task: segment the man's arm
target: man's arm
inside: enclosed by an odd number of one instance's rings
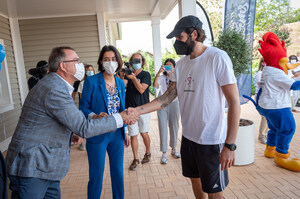
[[[239,125],[240,115],[240,105],[237,84],[235,83],[236,84],[231,84],[223,86],[222,85],[222,90],[224,94],[228,104],[228,108],[227,123],[228,124],[227,131],[226,143],[230,144],[235,143],[238,129]],[[231,151],[226,147],[224,147],[221,153],[220,160],[221,168],[222,170],[227,169],[234,164],[235,157],[234,152],[235,151]]]
[[[127,78],[132,80],[133,83],[135,87],[139,92],[141,94],[143,94],[145,91],[149,86],[148,84],[144,83],[140,83],[136,77],[134,73],[130,74],[132,75],[126,75]],[[151,83],[151,80],[150,81]]]
[[[143,114],[144,114],[165,108],[167,106],[175,99],[177,95],[176,82],[172,82],[169,87],[167,91],[161,96],[157,98],[149,103],[143,105],[136,108],[140,115]]]
[[[140,83],[136,77],[134,75],[134,78],[132,78],[132,81],[134,85],[141,95],[142,94],[146,91],[145,90],[150,86],[148,84],[144,83]]]

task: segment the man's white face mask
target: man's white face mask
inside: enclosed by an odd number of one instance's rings
[[[76,74],[75,72],[74,77],[80,81],[84,78],[85,73],[85,69],[83,63],[77,63],[75,64],[76,70]]]

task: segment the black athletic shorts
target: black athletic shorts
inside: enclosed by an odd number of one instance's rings
[[[190,178],[201,178],[202,188],[204,192],[209,193],[216,193],[224,190],[226,186],[227,186],[229,182],[228,177],[228,171],[226,170],[221,171],[221,166],[219,161],[220,155],[222,148],[223,144],[213,145],[201,145],[189,140],[182,136],[181,151],[181,156],[182,168],[183,176]]]

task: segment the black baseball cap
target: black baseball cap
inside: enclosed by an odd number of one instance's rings
[[[183,29],[190,28],[202,28],[202,24],[203,24],[199,19],[198,17],[191,15],[187,15],[189,16],[182,17],[176,24],[173,30],[166,38],[168,38],[169,39],[177,36],[185,30]]]

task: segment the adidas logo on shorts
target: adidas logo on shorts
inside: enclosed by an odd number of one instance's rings
[[[213,187],[214,188],[218,188],[219,187],[216,183]]]

